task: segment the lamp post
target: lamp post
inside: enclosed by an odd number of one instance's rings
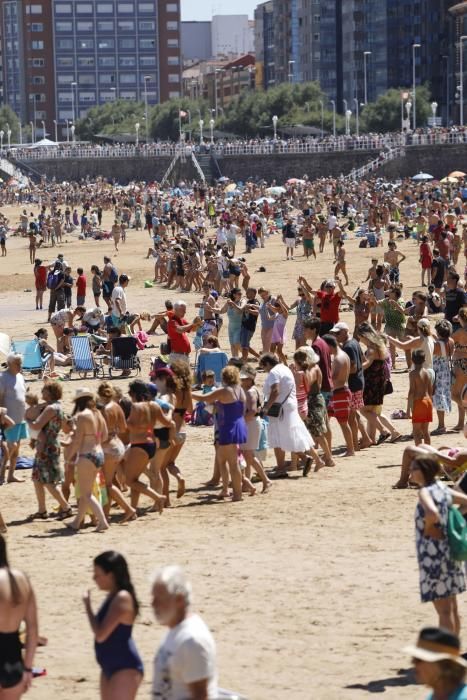
[[[409,126],[410,129],[410,114],[412,107],[412,103],[409,99],[406,103],[407,119]]]
[[[136,141],[136,147],[140,146],[139,145],[139,135],[140,123],[138,122],[136,123],[135,123]]]
[[[364,51],[363,53],[364,65],[364,104],[366,105],[368,101],[367,77],[367,57],[371,55],[373,53],[370,51]]]
[[[75,125],[73,124],[72,123],[70,131],[71,130],[72,141],[74,144],[75,140]]]
[[[42,127],[43,131],[43,139],[47,138],[46,137],[46,129],[44,120],[41,120]]]
[[[19,122],[19,142],[21,146],[22,144],[22,125],[20,120]]]
[[[319,102],[321,110],[321,139],[325,138],[324,137],[324,105],[323,100],[319,100]]]
[[[334,100],[330,100],[330,104],[332,105],[333,109],[333,136],[335,139],[336,135],[336,107],[335,102]]]
[[[72,121],[74,124],[75,120],[75,86],[78,84],[74,81],[70,83],[71,88],[72,116]]]
[[[146,75],[145,77],[144,75],[144,86],[145,108],[145,121],[146,139],[146,143],[147,145],[149,139],[148,136],[149,125],[148,114],[148,96],[147,83],[151,80],[151,76]]]
[[[58,129],[57,120],[55,119],[53,120],[54,126],[55,141],[57,144],[58,140]]]
[[[66,119],[66,129],[67,139],[67,143],[69,143],[69,139],[70,133],[69,131],[70,123],[68,119]]]
[[[0,150],[3,154],[3,145],[4,131],[2,130],[0,130]]]
[[[31,143],[34,144],[35,142],[35,132],[34,125],[32,121],[30,121],[31,131]]]
[[[356,135],[358,138],[359,134],[359,103],[357,98],[354,98],[354,102],[356,111]]]
[[[116,87],[111,87],[110,90],[112,93],[112,102],[115,102],[116,100]]]
[[[352,114],[351,110],[346,110],[345,114],[346,120],[346,136],[349,136],[350,134],[350,119],[352,115]]]
[[[33,113],[34,127],[34,131],[35,133],[36,122],[36,94],[30,95],[33,101]],[[35,134],[34,135],[34,142],[35,140]]]
[[[202,119],[199,120],[200,136],[200,146],[203,142],[203,134],[204,120]]]
[[[278,118],[275,114],[272,118],[273,128],[274,137],[274,141],[278,140],[277,139],[277,128]]]
[[[215,123],[214,119],[211,118],[209,123],[210,127],[210,139],[212,145],[214,141],[214,139],[213,132]]]
[[[416,49],[421,49],[421,44],[415,42],[412,46],[412,58],[413,80],[413,130],[415,133],[416,127],[416,74],[415,57],[415,53]]]
[[[9,150],[11,146],[11,136],[12,132],[10,128],[7,130],[8,148]]]
[[[467,38],[466,34],[460,37],[460,84],[459,88],[460,110],[460,126],[464,126],[464,87],[463,64],[463,43]]]
[[[346,99],[343,99],[344,115],[347,112],[348,108],[348,104]]]
[[[288,81],[290,82],[294,82],[294,70],[295,60],[289,60],[288,63],[289,72],[288,73]]]
[[[439,104],[435,101],[434,100],[431,104],[431,105],[433,121],[432,127],[436,127],[436,117],[438,105]]]

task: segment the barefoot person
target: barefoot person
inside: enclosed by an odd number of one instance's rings
[[[332,371],[333,391],[331,400],[328,407],[328,413],[330,417],[334,416],[337,420],[341,429],[346,445],[346,451],[344,456],[355,456],[352,432],[349,423],[351,408],[351,403],[352,395],[348,385],[350,370],[350,358],[340,347],[335,337],[331,335],[324,335],[323,339],[329,347],[332,358]]]
[[[428,445],[431,444],[429,429],[430,424],[433,418],[433,408],[432,399],[433,389],[432,378],[428,372],[424,367],[425,359],[425,352],[422,350],[413,350],[412,357],[413,367],[409,374],[409,380],[410,384],[408,400],[409,405],[413,406],[412,411],[412,415],[413,433],[415,445],[419,445],[423,442]]]
[[[143,677],[144,670],[142,661],[132,637],[132,628],[139,609],[139,605],[131,579],[126,561],[122,555],[115,551],[106,551],[94,558],[94,580],[100,590],[107,592],[107,597],[96,614],[92,610],[90,590],[82,597],[90,625],[95,637],[95,652],[97,661],[101,668],[100,691],[100,700],[134,700]]]
[[[27,426],[25,421],[26,401],[25,403],[26,388],[22,371],[22,355],[12,353],[7,356],[7,369],[0,374],[0,406],[5,407],[8,416],[14,421],[15,425],[4,430],[9,456],[8,483],[25,481],[15,476],[16,461],[19,455],[20,444],[22,439],[26,439],[28,436]]]
[[[32,671],[33,663],[38,640],[38,625],[35,595],[29,580],[23,572],[9,567],[5,538],[0,534],[0,698],[7,700],[19,700],[31,686],[33,676]],[[19,633],[20,626],[24,621],[26,628],[26,636],[23,654]]]

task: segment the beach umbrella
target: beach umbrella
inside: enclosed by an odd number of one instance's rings
[[[223,176],[218,179],[219,184],[220,183],[229,182],[230,180],[231,179],[225,176]]]
[[[268,194],[278,195],[282,194],[286,192],[285,188],[281,186],[276,186],[265,189]]]
[[[254,201],[258,205],[264,204],[262,203],[267,202],[268,204],[272,204],[275,203],[275,199],[271,197],[262,197]]]
[[[231,192],[238,189],[236,184],[234,183],[230,183],[230,184],[226,186],[225,191],[226,193]]]
[[[288,185],[301,184],[305,184],[306,182],[305,180],[297,178],[291,178],[285,183]]]
[[[459,179],[457,178],[462,178],[466,176],[466,173],[465,173],[461,171],[454,171],[450,173],[449,172],[449,177],[452,178]]]
[[[433,180],[433,176],[429,174],[421,172],[411,178],[413,179],[411,180],[418,181],[426,181]]]
[[[451,183],[452,184],[458,184],[458,179],[450,175],[448,176],[447,176],[440,181],[443,184]]]

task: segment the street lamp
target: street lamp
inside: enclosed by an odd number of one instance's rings
[[[146,145],[148,142],[148,131],[149,127],[148,112],[148,99],[147,82],[151,80],[151,76],[146,75],[145,77],[144,75],[144,82],[145,112],[145,119],[146,141]]]
[[[272,118],[273,125],[274,141],[278,140],[277,139],[277,128],[278,118],[275,114]]]
[[[22,144],[22,125],[20,120],[19,122],[19,142],[21,146]]]
[[[72,112],[72,118],[73,124],[75,121],[75,88],[77,84],[74,80],[70,85],[71,85],[71,92]]]
[[[29,123],[31,127],[31,142],[33,145],[35,141],[34,126],[34,125],[32,121],[29,122]]]
[[[333,136],[335,139],[336,135],[336,107],[335,102],[334,100],[330,100],[330,104],[332,105],[333,109]]]
[[[289,82],[294,82],[294,68],[295,60],[289,60],[288,63],[289,70],[288,77]]]
[[[363,52],[364,64],[364,104],[366,105],[368,100],[367,79],[367,57],[371,55],[373,53],[370,51],[365,51]]]
[[[464,126],[464,90],[463,67],[463,43],[467,38],[467,36],[463,35],[460,38],[460,84],[459,88],[460,106],[460,126]]]
[[[139,135],[140,123],[138,122],[136,123],[135,123],[136,141],[136,147],[140,146],[139,145]]]
[[[412,107],[412,103],[410,100],[406,102],[407,119],[409,126],[410,129],[410,114]]]
[[[210,139],[212,145],[214,140],[213,133],[215,123],[214,119],[211,118],[209,123],[210,127]]]
[[[319,100],[319,102],[321,109],[321,139],[325,138],[324,137],[324,105],[323,100]]]
[[[348,104],[346,99],[343,99],[344,115],[347,112],[348,108]]]
[[[438,105],[439,104],[435,101],[434,100],[431,104],[431,105],[433,121],[432,127],[436,127],[436,117]]]
[[[53,121],[54,125],[55,141],[57,144],[58,142],[58,132],[57,121],[55,118]]]
[[[346,120],[346,136],[349,136],[350,134],[350,119],[352,115],[352,114],[351,110],[346,110],[345,114]]]
[[[359,134],[359,102],[357,98],[354,98],[354,102],[356,110],[356,135],[358,138]]]
[[[112,102],[115,102],[116,100],[116,87],[111,87],[110,90],[112,93]]]
[[[421,49],[421,44],[415,42],[412,46],[412,57],[413,79],[413,130],[415,133],[416,127],[416,74],[415,57],[415,53],[416,49]]]
[[[3,145],[4,131],[2,130],[0,130],[0,151],[3,152]]]
[[[46,137],[46,131],[45,124],[44,120],[41,120],[41,122],[43,130],[43,139],[47,138]]]
[[[12,132],[10,128],[7,130],[8,148],[9,150],[11,146],[11,136]]]
[[[71,131],[72,141],[74,144],[75,140],[75,128],[76,128],[74,124],[71,125]]]
[[[200,146],[203,142],[203,134],[204,120],[202,119],[199,120],[200,136]]]
[[[214,97],[215,105],[215,113],[216,119],[218,116],[218,89],[217,74],[223,72],[223,69],[219,68],[216,68],[214,72],[215,93]]]

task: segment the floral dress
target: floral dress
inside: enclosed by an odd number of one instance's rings
[[[416,545],[419,568],[421,602],[428,602],[456,595],[465,591],[466,587],[465,582],[463,564],[451,558],[447,535],[448,510],[453,500],[448,490],[438,480],[427,487],[427,489],[439,511],[441,528],[444,535],[443,539],[435,539],[424,534],[425,524],[424,511],[420,501],[417,505],[415,512]]]
[[[297,316],[292,336],[293,339],[296,340],[302,339],[304,334],[303,323],[304,320],[311,315],[312,305],[305,299],[300,299],[297,305]]]
[[[435,409],[439,411],[451,412],[451,374],[450,359],[446,352],[446,343],[439,341],[442,356],[433,355],[433,369],[435,376],[435,387],[433,397],[433,404]]]
[[[62,474],[60,467],[60,444],[58,438],[59,433],[61,429],[63,418],[63,410],[59,402],[50,405],[56,413],[42,429],[39,437],[37,450],[33,468],[32,479],[44,484],[55,484],[61,482]]]

